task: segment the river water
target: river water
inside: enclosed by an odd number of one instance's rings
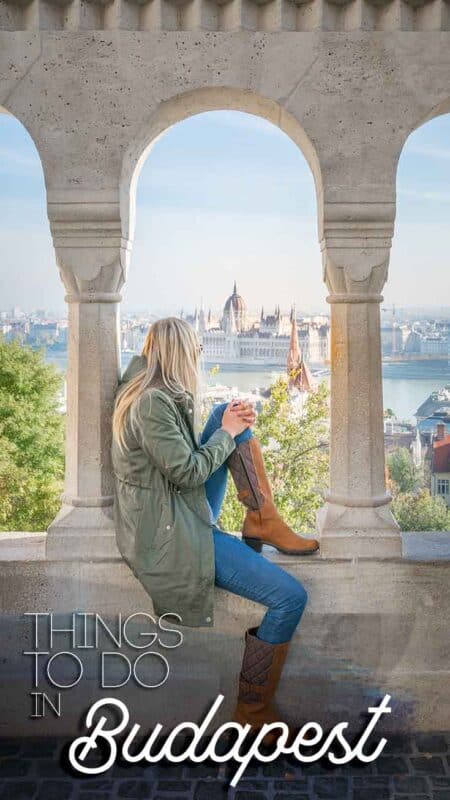
[[[419,405],[428,397],[430,393],[446,384],[450,384],[450,367],[446,361],[407,361],[407,362],[383,363],[383,400],[384,408],[391,408],[400,419],[414,421],[414,414]],[[207,384],[220,384],[236,388],[242,392],[248,392],[256,388],[265,388],[279,375],[283,372],[282,368],[276,369],[221,366],[217,374],[211,375],[205,367]],[[65,373],[67,363],[67,353],[47,353],[46,360],[54,364]],[[130,354],[124,353],[122,357],[122,365],[124,368],[130,359]],[[329,382],[329,374],[320,374],[316,379]]]

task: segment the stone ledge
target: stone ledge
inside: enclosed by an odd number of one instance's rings
[[[417,561],[426,560],[450,560],[450,532],[406,532],[402,534],[402,553],[404,558]]]
[[[425,532],[405,532],[401,534],[402,544],[402,556],[380,556],[369,560],[386,561],[419,561],[423,562],[450,561],[450,532]],[[47,532],[29,532],[15,531],[0,533],[0,561],[45,561],[52,562],[54,558],[46,558],[46,550]],[[324,557],[320,553],[305,557],[297,557],[289,556],[279,553],[268,547],[264,546],[264,555],[279,564],[298,562],[321,563],[326,561],[335,563],[354,560],[354,556]],[[104,558],[98,559],[87,558],[86,560],[116,561],[121,559],[108,551]],[[75,561],[84,559],[78,557],[57,559]],[[366,556],[360,556],[357,560],[362,561],[366,560]],[[234,535],[240,536],[239,532]]]
[[[47,534],[46,532],[34,532],[16,531],[10,532],[0,533],[0,561],[38,561],[45,560],[45,549]]]
[[[317,719],[328,726],[346,718],[349,709],[354,711],[354,723],[374,698],[388,692],[393,698],[395,712],[387,723],[397,730],[432,730],[447,725],[449,717],[450,675],[448,664],[448,608],[450,604],[449,561],[420,562],[412,560],[353,560],[334,561],[296,558],[282,565],[306,587],[309,599],[306,612],[291,647],[279,698],[284,714],[296,709],[306,719]],[[73,613],[96,612],[112,623],[120,612],[123,618],[138,611],[153,612],[150,599],[124,562],[6,561],[0,564],[0,637],[2,641],[3,675],[10,688],[2,721],[24,735],[29,729],[29,698],[23,688],[29,683],[29,664],[21,653],[32,649],[32,628],[26,611],[53,612],[58,627],[67,627]],[[242,652],[244,630],[261,622],[264,607],[217,588],[215,599],[214,628],[182,628],[184,637],[182,656],[172,662],[180,668],[180,695],[174,697],[171,691],[158,693],[158,702],[166,703],[171,715],[177,713],[187,692],[204,702],[206,684],[213,697],[220,686],[228,701],[224,714],[231,713]],[[82,708],[97,694],[98,662],[85,651],[85,683],[68,696],[64,726],[75,728]],[[147,698],[132,692],[133,716],[140,714],[144,700],[146,722],[161,712]]]

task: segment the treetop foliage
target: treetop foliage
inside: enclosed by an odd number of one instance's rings
[[[0,530],[26,530],[33,531],[46,529],[58,510],[64,472],[64,417],[59,408],[59,394],[62,387],[62,378],[54,367],[45,363],[41,352],[35,351],[14,341],[6,342],[0,337]]]

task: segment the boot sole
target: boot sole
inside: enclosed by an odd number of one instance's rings
[[[295,555],[304,556],[311,555],[319,550],[319,545],[313,549],[307,550],[297,550],[285,549],[278,546],[271,542],[257,538],[243,537],[245,544],[255,551],[260,553],[264,544],[275,548],[278,552],[289,555]]]

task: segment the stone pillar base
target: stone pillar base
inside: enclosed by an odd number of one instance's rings
[[[63,505],[59,513],[48,529],[46,545],[46,559],[51,560],[62,560],[87,561],[99,559],[121,559],[116,543],[115,530],[113,519],[113,506],[95,507],[79,507],[67,505]]]
[[[317,517],[317,529],[320,536],[321,547],[320,552],[322,557],[329,558],[384,558],[401,557],[402,551],[400,529],[387,505],[375,507],[356,507],[344,506],[327,502],[319,511]]]

